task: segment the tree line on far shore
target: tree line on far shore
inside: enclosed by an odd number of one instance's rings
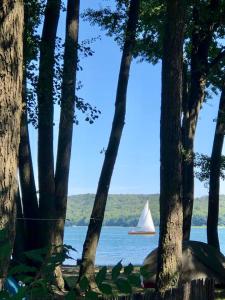
[[[142,210],[147,200],[148,200],[155,226],[158,226],[160,221],[159,206],[159,194],[146,195],[132,194],[109,194],[107,202],[103,224],[107,226],[129,226],[134,227],[136,226]],[[68,196],[67,217],[66,225],[69,226],[75,225],[80,226],[88,226],[90,216],[94,201],[95,194],[83,194],[81,195]],[[195,198],[192,219],[192,226],[206,226],[207,222],[208,198],[206,195],[198,198]],[[220,194],[220,214],[218,222],[218,226],[225,226],[225,196]]]

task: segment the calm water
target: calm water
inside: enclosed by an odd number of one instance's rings
[[[122,259],[122,264],[126,264],[131,263],[135,265],[141,265],[144,259],[153,249],[157,247],[158,243],[158,234],[151,236],[144,236],[128,235],[128,231],[132,228],[124,227],[103,227],[99,244],[97,251],[96,264],[99,265],[114,265]],[[65,244],[68,244],[74,247],[78,252],[71,252],[71,255],[74,259],[81,258],[82,250],[83,243],[86,235],[87,227],[85,226],[81,226],[77,227],[66,227],[65,234]],[[191,239],[194,240],[206,242],[206,228],[193,228],[191,234]],[[221,250],[225,255],[225,228],[221,228],[219,231]],[[76,264],[76,261],[72,260],[68,260],[64,263],[69,264]]]

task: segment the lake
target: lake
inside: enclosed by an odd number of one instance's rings
[[[128,235],[128,232],[133,228],[125,227],[103,227],[97,251],[96,264],[101,266],[106,265],[114,265],[122,259],[122,264],[125,265],[131,263],[135,265],[138,265],[142,264],[144,259],[152,250],[158,246],[158,234],[153,236],[135,235]],[[75,265],[77,258],[81,258],[83,244],[86,234],[87,226],[79,226],[75,227],[66,227],[65,232],[65,243],[74,247],[78,251],[69,253],[75,260],[66,260],[65,264]],[[199,241],[206,242],[206,228],[192,228],[191,235],[191,239]],[[220,228],[219,231],[221,251],[225,255],[225,228]]]

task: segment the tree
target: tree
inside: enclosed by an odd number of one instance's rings
[[[0,154],[0,162],[1,166],[0,173],[0,228],[1,232],[0,245],[1,249],[0,266],[0,290],[2,290],[5,276],[6,277],[14,240],[15,236],[15,224],[16,202],[16,196],[18,187],[17,180],[17,162],[20,131],[20,121],[22,106],[22,74],[23,52],[23,1],[2,0],[1,4],[0,17],[0,52],[1,60],[0,75],[1,79],[0,90],[0,145],[1,149]]]
[[[64,63],[62,79],[61,107],[61,111],[59,128],[58,147],[55,177],[55,195],[56,217],[59,220],[56,222],[55,235],[55,244],[59,245],[63,244],[64,229],[66,214],[68,190],[69,169],[70,163],[74,117],[75,103],[76,76],[78,56],[78,43],[79,21],[79,12],[80,0],[68,0],[67,7],[66,32],[65,42]]]
[[[161,294],[172,287],[178,285],[180,268],[181,268],[182,250],[182,227],[183,215],[181,195],[181,160],[182,156],[181,141],[181,113],[182,91],[182,75],[183,53],[184,24],[185,20],[185,1],[179,0],[169,0],[167,3],[167,10],[163,46],[162,71],[162,95],[161,112],[160,135],[160,228],[160,232],[158,254],[157,291]]]
[[[54,224],[54,244],[58,247],[57,251],[62,251],[64,232],[67,204],[68,188],[69,172],[71,152],[75,105],[76,72],[77,71],[78,55],[78,43],[79,21],[79,12],[80,0],[68,0],[67,5],[66,32],[65,39],[64,62],[62,80],[61,105],[61,109],[58,140],[58,147],[55,176],[55,203],[54,203],[56,212],[55,215],[56,222]],[[63,279],[58,269],[55,272],[58,277],[58,286],[63,287]]]
[[[219,250],[220,248],[219,244],[218,229],[219,203],[220,179],[222,155],[222,151],[224,139],[225,129],[225,87],[223,86],[221,94],[216,125],[212,150],[210,162],[209,189],[208,215],[207,222],[207,239],[209,244],[213,246]]]
[[[96,252],[97,247],[101,231],[108,194],[109,188],[114,167],[116,160],[125,120],[126,104],[126,97],[129,75],[130,68],[135,41],[136,29],[138,21],[138,14],[140,2],[139,0],[131,0],[127,25],[126,30],[125,39],[121,61],[118,81],[115,105],[115,111],[109,140],[99,180],[93,208],[91,216],[85,241],[83,247],[82,260],[80,268],[79,279],[80,279],[84,276],[88,276],[92,288],[95,288],[94,279],[94,268]]]
[[[19,222],[24,222],[25,227],[24,240],[24,250],[31,250],[39,247],[39,240],[38,236],[39,232],[39,223],[37,219],[39,218],[39,212],[37,195],[32,160],[28,124],[28,119],[32,119],[33,123],[37,116],[31,118],[31,112],[33,113],[30,101],[34,106],[34,99],[31,101],[30,92],[28,88],[28,84],[31,78],[34,79],[34,62],[37,61],[39,42],[39,36],[37,33],[37,29],[40,24],[43,13],[43,0],[24,0],[24,22],[23,45],[24,60],[23,61],[23,109],[21,119],[21,133],[19,151],[19,174],[21,193],[22,209],[20,213],[20,217],[25,219]],[[17,235],[20,235],[20,230],[17,230]]]
[[[194,198],[194,141],[198,118],[199,112],[205,98],[205,91],[207,78],[211,69],[212,65],[216,64],[219,56],[215,57],[210,66],[209,59],[209,51],[213,41],[213,36],[220,23],[219,22],[220,18],[219,9],[219,1],[215,0],[212,0],[208,3],[195,2],[193,5],[192,12],[193,27],[191,35],[190,71],[190,79],[189,84],[190,88],[186,99],[188,103],[183,103],[182,141],[183,146],[184,156],[182,167],[182,192],[184,216],[183,219],[183,239],[187,241],[190,237],[191,223]]]
[[[55,192],[54,169],[53,140],[53,120],[54,114],[53,91],[54,66],[55,60],[54,55],[56,40],[56,33],[59,19],[61,0],[48,0],[46,5],[44,22],[40,47],[40,53],[39,74],[37,91],[38,97],[38,171],[39,193],[39,210],[40,218],[42,219],[40,229],[41,227],[40,245],[43,247],[50,246],[54,241],[53,230],[55,214]]]

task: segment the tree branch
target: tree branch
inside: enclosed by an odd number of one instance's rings
[[[208,72],[222,60],[225,56],[225,49],[223,50],[221,50],[219,54],[208,64]]]

